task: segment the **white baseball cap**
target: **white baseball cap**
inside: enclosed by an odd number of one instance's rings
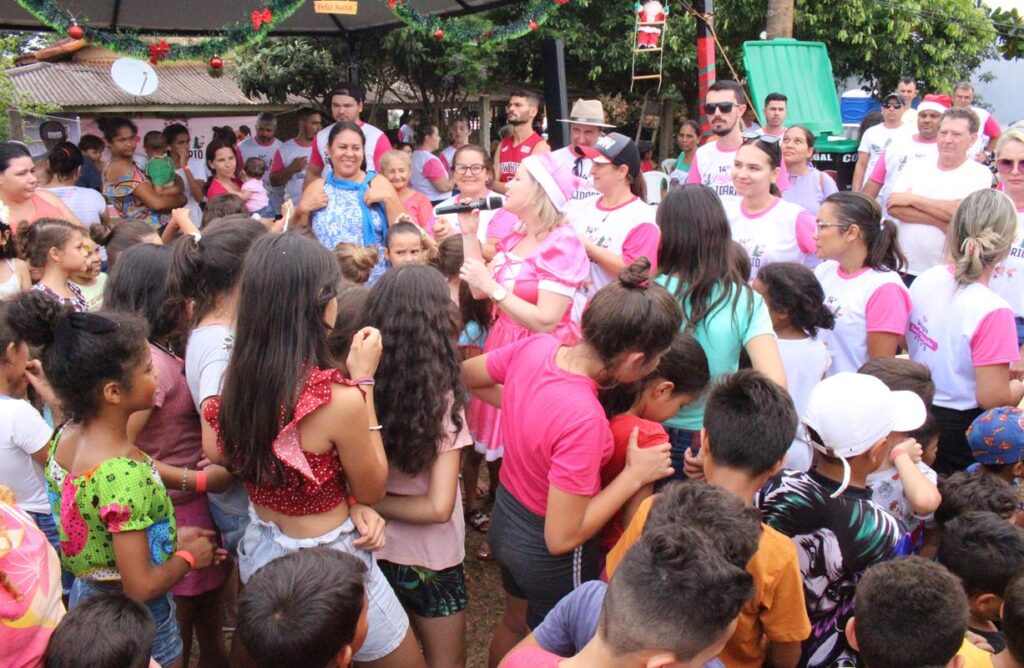
[[[920,397],[911,391],[892,391],[879,379],[869,375],[843,372],[820,381],[812,390],[802,420],[803,424],[815,431],[819,439],[815,439],[808,433],[808,441],[816,450],[843,461],[844,477],[841,487],[831,497],[838,497],[849,485],[850,470],[847,458],[858,456],[870,450],[873,445],[893,432],[906,432],[919,428],[926,420],[926,408]]]

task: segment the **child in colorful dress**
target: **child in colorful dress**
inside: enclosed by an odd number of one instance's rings
[[[58,427],[49,447],[46,471],[50,507],[60,530],[63,566],[76,577],[70,596],[70,607],[98,593],[123,593],[147,605],[159,629],[152,656],[161,665],[176,668],[182,665],[182,643],[169,590],[191,570],[220,562],[227,554],[215,549],[210,539],[214,532],[185,526],[178,532],[171,503],[151,459],[135,447],[128,437],[128,419],[135,412],[153,407],[154,380],[145,324],[135,316],[119,313],[100,315],[72,312],[47,295],[36,291],[21,295],[13,302],[8,316],[13,327],[31,344],[43,346],[42,367],[71,420]]]
[[[41,291],[77,312],[87,312],[88,303],[80,288],[70,281],[73,275],[84,272],[88,269],[88,255],[83,227],[60,219],[41,219],[30,225],[21,226],[18,237],[19,245],[31,268],[40,272],[42,276],[32,290]]]

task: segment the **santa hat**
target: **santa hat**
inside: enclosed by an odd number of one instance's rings
[[[925,111],[933,111],[942,114],[951,107],[951,98],[947,95],[927,94],[919,104],[917,108],[918,113]]]

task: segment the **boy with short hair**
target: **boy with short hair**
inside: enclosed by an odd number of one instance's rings
[[[127,668],[144,668],[151,665],[150,660],[156,629],[151,612],[145,605],[121,594],[100,594],[88,598],[70,609],[51,636],[44,663],[47,668],[78,668],[96,666],[117,666]]]
[[[780,470],[797,425],[797,416],[790,394],[758,371],[744,370],[721,378],[709,394],[701,437],[700,455],[706,479],[714,487],[730,493],[748,508],[753,508],[754,495],[767,479]],[[754,581],[755,595],[741,610],[736,630],[719,657],[730,667],[753,668],[766,663],[781,668],[798,665],[801,643],[810,633],[811,629],[804,603],[803,586],[796,549],[789,538],[764,524],[755,554],[745,564]],[[655,496],[642,503],[622,538],[608,556],[607,571],[611,577],[625,552],[646,529],[656,527],[676,516],[685,524],[686,513],[670,512],[676,504]],[[654,512],[665,503],[663,512]]]
[[[751,596],[753,589],[749,574],[730,563],[714,549],[702,534],[689,528],[667,527],[646,533],[625,555],[616,576],[610,583],[602,605],[598,633],[574,656],[566,659],[537,647],[520,646],[507,655],[501,665],[505,668],[649,668],[669,665],[681,668],[701,667],[718,653],[732,633],[740,608]]]
[[[1006,649],[992,658],[992,665],[996,668],[1024,668],[1024,571],[1013,577],[1004,594],[1002,610],[1002,629],[1006,639]]]
[[[363,579],[367,568],[357,557],[334,549],[315,547],[294,552],[272,561],[255,573],[240,595],[238,607],[238,631],[243,645],[258,668],[305,668],[346,667],[364,642],[367,631],[367,601]]]
[[[857,586],[853,615],[846,624],[845,633],[850,645],[859,652],[866,668],[911,668],[951,666],[964,640],[968,614],[963,587],[956,577],[941,565],[918,557],[911,557],[874,565],[867,570]]]
[[[958,517],[946,524],[936,559],[962,580],[969,608],[969,630],[983,637],[997,654],[1006,648],[1006,637],[998,626],[1003,598],[1011,579],[1024,569],[1024,530],[1011,524],[993,513],[983,512],[969,512]]]
[[[425,262],[424,233],[422,229],[412,223],[403,221],[390,226],[386,232],[385,243],[385,259],[394,267],[399,267],[408,264],[421,264]]]
[[[962,471],[953,474],[940,481],[939,488],[942,500],[935,513],[935,520],[940,529],[952,520],[966,513],[974,511],[991,512],[1003,519],[1012,521],[1017,507],[1017,498],[1011,485],[997,476]]]
[[[914,392],[889,390],[883,382],[872,376],[843,372],[822,380],[812,391],[803,419],[809,441],[819,454],[813,467],[809,472],[784,471],[767,482],[757,495],[757,504],[761,509],[766,523],[791,538],[801,556],[800,560],[807,611],[814,630],[803,644],[800,666],[824,667],[845,661],[857,665],[857,655],[841,632],[853,611],[855,585],[868,566],[909,553],[909,537],[898,519],[873,503],[866,476],[878,469],[888,451],[890,433],[916,430],[925,420],[925,405]]]
[[[1024,476],[1024,411],[1017,407],[999,407],[986,411],[977,417],[967,431],[967,438],[976,464],[967,470],[974,470],[1000,478],[1014,487],[1017,494],[1018,510],[1024,510],[1024,485],[1020,484]]]

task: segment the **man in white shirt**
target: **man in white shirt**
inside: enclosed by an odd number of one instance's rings
[[[573,151],[574,147],[593,147],[603,135],[603,129],[616,127],[606,122],[603,106],[600,100],[586,100],[580,99],[575,102],[567,119],[558,119],[559,122],[568,123],[570,131],[570,144],[553,152],[552,156],[560,164],[566,165],[578,177],[584,181],[574,194],[568,205],[569,210],[576,204],[599,194],[593,187],[593,178],[591,174],[592,159],[583,156],[579,156]]]
[[[357,124],[363,132],[365,140],[364,153],[367,170],[379,171],[379,158],[392,148],[391,142],[381,129],[360,120],[360,115],[363,110],[365,94],[361,86],[355,83],[345,81],[338,84],[332,91],[330,95],[331,114],[335,122],[325,127],[316,135],[315,146],[308,163],[304,185],[322,176],[325,165],[329,164],[329,157],[327,153],[327,140],[332,129],[337,122],[347,121]]]
[[[283,143],[274,155],[270,170],[270,183],[275,187],[284,189],[284,198],[290,200],[297,206],[301,197],[305,172],[312,150],[316,136],[322,126],[322,117],[317,110],[307,107],[299,110],[297,114],[298,126],[298,134],[295,138]]]
[[[902,124],[912,128],[916,127],[918,109],[913,108],[913,102],[917,96],[918,90],[915,80],[911,77],[903,77],[897,87],[896,91],[903,100],[905,109],[901,120]]]
[[[708,118],[712,131],[717,137],[716,141],[706,143],[697,149],[687,177],[686,183],[704,184],[712,188],[720,196],[735,196],[736,193],[732,178],[732,168],[736,153],[743,143],[743,132],[740,121],[747,108],[744,92],[739,84],[730,80],[719,80],[709,87],[704,106],[704,111]]]
[[[263,176],[263,180],[269,199],[269,204],[275,212],[279,212],[283,199],[283,188],[274,187],[270,179],[270,170],[274,156],[283,143],[275,137],[277,120],[273,113],[267,112],[262,112],[257,116],[255,133],[239,143],[237,147],[240,157],[240,165],[244,165],[245,161],[253,157],[261,159],[266,167]]]
[[[784,135],[786,130],[784,123],[787,113],[788,103],[788,99],[784,94],[775,92],[766,96],[763,111],[763,115],[765,120],[765,124],[762,129],[762,134],[780,137]]]
[[[992,187],[992,173],[983,165],[969,158],[968,151],[977,138],[979,128],[977,116],[971,110],[955,107],[943,112],[938,135],[938,157],[935,163],[919,161],[903,172],[888,199],[888,211],[899,220],[899,242],[908,262],[906,273],[912,278],[941,262],[948,224],[961,200],[973,192]]]
[[[942,115],[950,106],[950,99],[944,95],[926,95],[916,112],[917,118],[916,125],[918,132],[913,135],[905,135],[900,137],[886,148],[868,178],[862,192],[870,197],[878,197],[884,212],[888,196],[900,174],[915,160],[926,159],[934,164],[938,156],[938,131]]]
[[[858,159],[854,171],[852,189],[858,192],[862,190],[877,161],[885,149],[903,132],[901,124],[902,115],[905,109],[905,105],[901,96],[894,92],[889,94],[884,100],[882,105],[883,123],[873,126],[866,130],[861,138],[858,154]]]
[[[987,110],[973,106],[974,94],[973,84],[968,81],[962,81],[955,86],[952,97],[953,105],[971,110],[978,116],[979,128],[978,136],[968,152],[968,156],[981,162],[987,162],[988,158],[987,153],[991,149],[1001,133],[1001,128],[998,123]]]

